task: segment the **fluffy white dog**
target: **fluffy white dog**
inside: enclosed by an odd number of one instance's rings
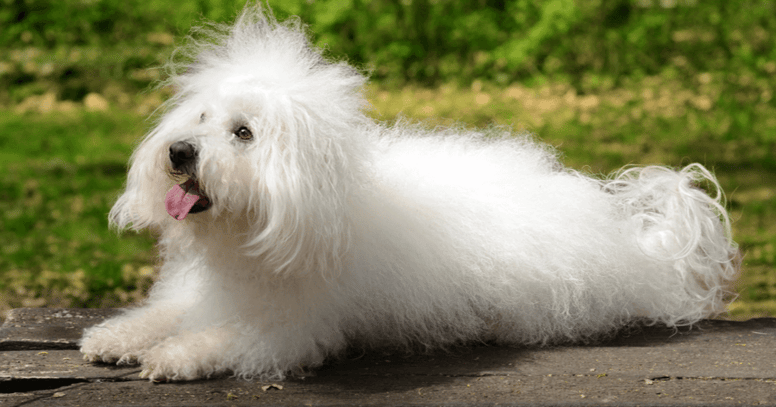
[[[510,345],[537,345],[595,340],[637,321],[673,326],[689,324],[725,309],[726,287],[737,272],[736,250],[717,180],[699,164],[676,171],[660,167],[630,168],[602,181],[562,167],[551,148],[507,131],[428,131],[405,124],[389,127],[373,122],[364,113],[363,76],[343,62],[329,62],[310,43],[298,21],[279,23],[258,7],[249,7],[232,27],[217,28],[188,50],[194,61],[171,80],[179,89],[166,114],[133,154],[126,189],[111,211],[110,220],[120,228],[151,228],[159,232],[162,263],[159,279],[145,303],[86,331],[80,348],[88,361],[142,364],[142,376],[154,380],[190,380],[227,372],[243,378],[280,379],[342,353],[349,346],[370,347],[436,348],[479,341]],[[698,187],[699,183],[712,188],[712,197]]]

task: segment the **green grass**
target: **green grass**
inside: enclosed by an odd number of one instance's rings
[[[594,173],[607,173],[627,164],[661,164],[679,166],[698,161],[714,169],[728,195],[735,235],[746,257],[737,290],[741,296],[731,307],[732,318],[776,314],[776,165],[773,158],[775,109],[766,102],[742,113],[712,86],[697,88],[659,77],[580,96],[566,83],[540,83],[533,86],[493,87],[476,82],[471,88],[444,86],[432,89],[410,87],[394,90],[375,86],[368,89],[374,118],[391,122],[399,117],[426,122],[430,126],[446,126],[458,123],[473,127],[500,125],[532,132],[561,151],[566,165]],[[118,233],[108,228],[107,213],[125,181],[126,163],[135,143],[150,126],[143,116],[128,108],[91,113],[76,103],[60,112],[38,113],[0,110],[0,127],[0,308],[27,306],[124,306],[142,297],[152,281],[156,255],[151,233]],[[705,103],[707,96],[716,103]]]
[[[79,110],[67,113],[53,113],[44,115],[0,113],[0,174],[0,210],[3,227],[0,231],[0,284],[2,308],[26,305],[57,305],[82,306],[119,305],[134,297],[129,293],[147,285],[148,269],[142,268],[154,263],[153,244],[148,235],[127,235],[121,238],[108,228],[107,214],[124,180],[127,160],[135,138],[142,134],[143,120],[138,116],[121,112],[91,113]]]

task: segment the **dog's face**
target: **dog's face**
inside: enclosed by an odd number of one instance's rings
[[[139,229],[149,227],[165,231],[200,227],[213,224],[244,225],[243,253],[259,258],[277,272],[295,268],[329,268],[347,243],[342,240],[348,226],[346,216],[350,190],[362,172],[361,166],[367,154],[365,124],[369,123],[362,110],[365,104],[361,89],[365,78],[344,63],[330,63],[311,47],[301,30],[260,19],[256,21],[239,21],[221,44],[208,46],[193,58],[195,62],[171,81],[179,90],[158,125],[139,146],[133,156],[126,189],[111,211],[111,221],[118,226]],[[299,43],[289,47],[289,36]]]
[[[261,90],[253,90],[251,95],[242,90],[242,103],[229,103],[228,99],[221,104],[204,104],[201,109],[192,111],[196,117],[171,134],[161,146],[160,152],[171,181],[176,182],[165,195],[165,208],[172,218],[182,221],[190,214],[197,214],[213,209],[214,214],[248,215],[248,211],[260,212],[259,202],[268,200],[266,182],[261,175],[268,170],[260,163],[268,158],[261,156],[274,149],[271,133],[277,130],[265,131],[276,126],[266,116],[271,109],[251,110],[250,98],[254,98],[253,105],[262,106]]]
[[[165,205],[168,213],[177,220],[183,220],[189,214],[199,213],[211,208],[213,203],[201,187],[199,180],[203,171],[198,168],[200,152],[198,137],[192,137],[173,142],[169,148],[169,155],[170,175],[176,181],[183,180],[183,182],[170,189],[165,197]],[[235,161],[245,161],[245,154],[238,151],[249,149],[249,143],[253,142],[254,138],[249,121],[244,119],[232,120],[225,127],[232,130],[231,134],[221,135],[221,138],[232,139],[225,148],[235,148]],[[201,128],[208,119],[206,114],[202,113],[199,120]],[[247,169],[251,161],[249,161],[240,167]],[[216,130],[216,134],[225,132]],[[251,181],[245,184],[251,185]]]

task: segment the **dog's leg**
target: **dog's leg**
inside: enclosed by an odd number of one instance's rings
[[[283,380],[287,372],[317,366],[322,363],[327,353],[337,348],[336,344],[331,347],[321,345],[314,335],[303,328],[288,331],[282,330],[261,333],[244,325],[230,323],[194,331],[185,331],[166,339],[153,348],[143,353],[140,359],[143,370],[139,376],[155,381],[180,381],[201,379],[229,372],[244,379],[259,378],[267,380]],[[345,343],[340,337],[337,343]]]
[[[223,373],[228,369],[225,367],[221,348],[227,346],[227,342],[232,341],[230,329],[226,327],[211,327],[211,328],[196,332],[187,331],[167,339],[159,343],[142,356],[141,362],[143,370],[140,374],[140,378],[147,378],[155,382],[176,380],[193,380]]]
[[[186,309],[181,304],[167,303],[157,303],[130,310],[119,316],[108,320],[85,331],[80,343],[84,359],[91,362],[98,362],[124,364],[135,364],[140,356],[148,349],[160,342],[165,338],[174,334],[177,329],[179,315]]]

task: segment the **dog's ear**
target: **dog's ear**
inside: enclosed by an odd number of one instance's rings
[[[164,208],[165,187],[169,184],[164,171],[159,169],[165,167],[159,160],[160,154],[156,154],[154,146],[156,142],[152,136],[158,129],[148,136],[138,147],[132,155],[125,189],[119,197],[109,213],[109,220],[111,225],[119,229],[130,228],[134,230],[141,230],[147,228],[156,228],[168,218]]]
[[[366,150],[363,131],[356,116],[347,118],[325,110],[321,105],[311,106],[296,100],[279,109],[261,127],[268,133],[261,136],[263,141],[272,140],[265,150],[271,152],[270,156],[257,161],[255,171],[264,197],[255,201],[259,207],[255,212],[260,217],[253,235],[247,240],[246,251],[258,258],[271,270],[280,275],[286,275],[316,272],[331,277],[340,269],[342,257],[349,245],[351,206],[355,191],[362,183]]]

